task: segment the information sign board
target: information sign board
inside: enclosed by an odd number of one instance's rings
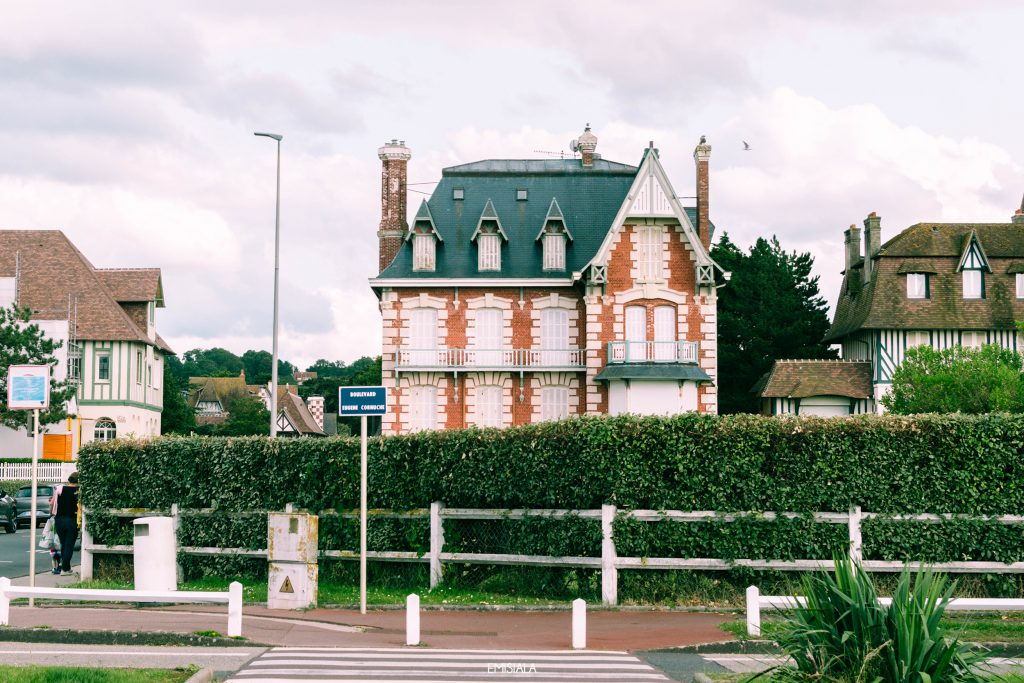
[[[382,386],[341,386],[339,390],[339,416],[380,416],[386,413],[387,398],[386,387]]]
[[[50,369],[48,365],[13,365],[8,368],[7,386],[8,390],[8,409],[47,409],[49,405]]]

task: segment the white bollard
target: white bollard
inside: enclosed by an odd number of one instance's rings
[[[0,577],[0,626],[5,626],[9,625],[9,614],[10,600],[7,595],[6,591],[10,588],[11,582],[8,577]]]
[[[759,590],[757,586],[752,585],[747,588],[746,593],[747,632],[749,636],[761,636],[760,606],[760,599]]]
[[[572,602],[572,645],[573,649],[586,649],[586,602],[582,599],[577,599]]]
[[[419,611],[420,605],[420,597],[416,594],[411,594],[407,596],[406,605],[406,646],[416,646],[420,644],[420,615]]]
[[[242,628],[242,616],[243,588],[240,582],[234,581],[229,586],[228,617],[228,637],[237,637],[241,636]]]

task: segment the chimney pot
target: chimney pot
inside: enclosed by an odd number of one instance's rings
[[[591,132],[590,124],[588,123],[583,134],[577,139],[578,148],[581,153],[582,167],[587,168],[592,167],[598,140],[597,136]]]

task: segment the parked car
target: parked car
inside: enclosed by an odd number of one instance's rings
[[[0,492],[0,519],[7,533],[15,533],[17,529],[17,512],[18,508],[15,499],[5,492]]]
[[[23,486],[14,494],[18,510],[17,521],[17,526],[28,527],[32,520],[31,508],[32,486]],[[35,521],[38,527],[44,525],[50,514],[50,503],[55,487],[51,485],[37,485],[37,501],[35,513]]]

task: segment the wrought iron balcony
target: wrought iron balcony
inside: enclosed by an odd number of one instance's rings
[[[680,340],[676,341],[616,341],[608,343],[608,364],[633,363],[687,363],[696,364],[698,360],[698,342]]]
[[[436,349],[400,349],[397,353],[396,368],[402,370],[555,370],[563,369],[575,370],[585,368],[585,349],[552,350],[546,349],[509,349],[493,350],[450,348]]]

